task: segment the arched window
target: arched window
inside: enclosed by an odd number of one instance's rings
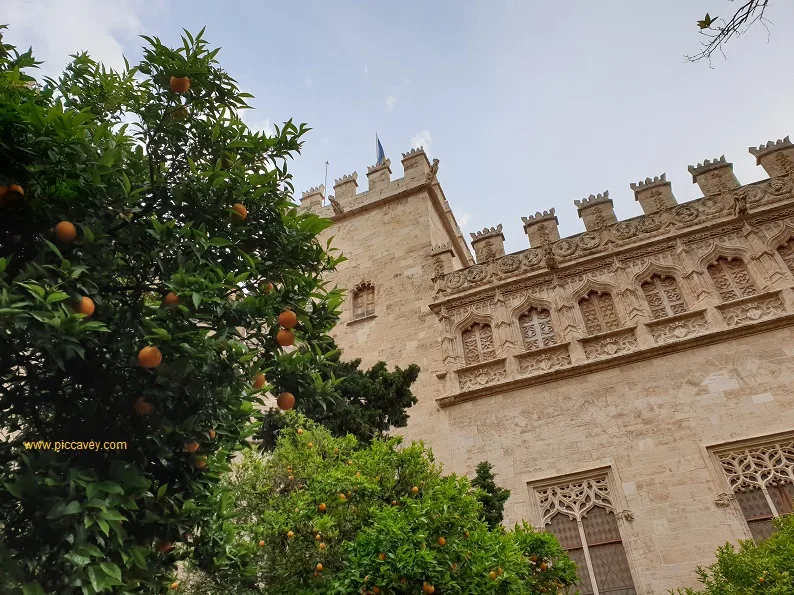
[[[723,302],[739,299],[743,297],[751,296],[757,293],[755,286],[743,260],[737,258],[729,259],[725,257],[720,257],[717,261],[708,266],[708,272]]]
[[[492,329],[490,325],[485,323],[474,323],[467,329],[463,331],[462,336],[466,366],[490,360],[496,358]]]
[[[552,323],[551,312],[546,309],[539,309],[534,307],[523,313],[519,318],[519,326],[523,340],[524,346],[527,351],[538,349],[556,344],[557,340]]]
[[[779,254],[783,260],[790,271],[794,274],[794,237],[777,248]]]
[[[375,291],[374,286],[370,283],[366,282],[359,285],[353,290],[353,319],[363,318],[374,314],[375,298]]]
[[[674,277],[666,276],[655,274],[643,283],[642,282],[641,288],[655,320],[683,313],[687,311],[687,307],[682,296],[677,282]]]
[[[579,301],[579,305],[585,322],[586,330],[588,334],[596,334],[620,328],[620,323],[616,313],[614,302],[610,294],[593,291]]]

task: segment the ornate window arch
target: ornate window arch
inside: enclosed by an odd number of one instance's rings
[[[791,273],[794,274],[794,237],[790,237],[787,241],[781,244],[777,247],[777,251]]]
[[[522,311],[518,317],[518,323],[525,350],[529,351],[551,346],[556,345],[558,341],[552,321],[552,317],[550,309],[540,306],[530,306]]]
[[[657,273],[651,276],[641,283],[641,288],[652,314],[655,320],[686,312],[688,309],[677,280],[674,276]]]
[[[375,287],[369,282],[362,282],[353,289],[352,295],[353,319],[358,319],[374,315],[375,309]]]
[[[757,294],[757,290],[751,275],[743,259],[736,257],[729,257],[721,256],[707,266],[708,273],[719,294],[721,301],[726,302]]]
[[[620,323],[612,296],[609,292],[600,292],[597,290],[593,290],[579,299],[579,306],[584,320],[587,333],[591,335],[619,329]]]
[[[491,360],[496,358],[496,353],[493,332],[491,325],[486,322],[474,321],[462,330],[461,336],[465,361],[465,365],[471,365]]]
[[[577,565],[578,582],[575,586],[584,595],[618,592],[624,595],[636,595],[635,588],[617,520],[617,512],[610,490],[609,482],[606,476],[590,476],[561,482],[534,490],[540,510],[543,528],[555,535],[568,555]]]

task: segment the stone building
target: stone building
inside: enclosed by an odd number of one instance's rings
[[[742,187],[724,156],[688,168],[704,197],[679,205],[665,175],[630,185],[645,214],[618,222],[608,192],[574,202],[587,231],[560,239],[554,209],[523,218],[529,249],[505,255],[501,224],[471,235],[472,255],[436,177],[438,161],[431,165],[422,149],[403,154],[404,178],[391,180],[390,162],[368,169],[366,191],[358,192],[357,173],[336,180],[330,206],[323,206],[323,186],[303,193],[302,207],[333,220],[326,234],[348,259],[331,280],[349,291],[343,317],[334,334],[346,357],[405,366],[415,361],[423,369],[414,391],[419,400],[402,435],[428,443],[448,472],[472,474],[478,461],[493,462],[498,483],[513,491],[506,508],[506,526],[523,519],[555,533],[579,566],[582,593],[660,595],[675,587],[696,585],[695,565],[712,563],[714,549],[728,541],[769,535],[772,517],[791,512],[794,487],[794,147],[788,138],[749,150],[770,178]]]

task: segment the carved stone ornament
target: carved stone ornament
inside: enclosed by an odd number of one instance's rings
[[[759,296],[755,299],[745,300],[741,303],[733,306],[729,305],[721,305],[718,307],[728,327],[731,328],[742,326],[771,318],[785,313],[786,311],[783,301],[779,295],[771,295],[767,294],[764,296]]]
[[[531,352],[519,355],[517,358],[520,373],[525,376],[545,373],[553,370],[570,367],[571,361],[567,344],[544,349],[538,353]]]
[[[724,492],[719,494],[716,498],[714,502],[716,506],[721,507],[730,507],[731,503],[736,498],[732,495]]]
[[[504,274],[508,274],[519,270],[521,266],[521,262],[519,257],[511,255],[502,257],[498,262],[497,267],[500,273]]]
[[[553,246],[553,250],[554,254],[565,257],[569,256],[575,253],[577,249],[576,244],[572,241],[568,239],[563,239],[556,242]]]
[[[556,513],[561,513],[574,520],[581,520],[591,508],[597,505],[611,512],[615,511],[609,492],[606,477],[597,479],[588,479],[561,486],[553,486],[541,489],[536,489],[536,494],[542,513],[544,527]]]
[[[580,247],[584,250],[592,250],[599,247],[601,241],[599,233],[589,232],[585,232],[579,236],[578,240]]]
[[[486,267],[482,265],[475,265],[466,270],[466,278],[469,282],[474,283],[480,282],[486,279],[488,271]]]
[[[627,331],[610,335],[606,337],[584,340],[582,342],[587,360],[593,360],[600,359],[631,352],[637,349],[638,345],[633,329],[628,329]]]
[[[767,191],[771,194],[775,196],[779,196],[790,193],[792,189],[792,187],[790,179],[782,178],[773,178],[768,182],[767,187]]]
[[[794,483],[794,442],[789,441],[770,445],[753,447],[718,456],[721,465],[726,474],[733,493],[745,490],[749,488],[758,488],[765,489],[769,486],[774,486],[786,483]]]
[[[617,516],[625,521],[629,522],[634,521],[634,515],[632,511],[628,510],[623,510],[616,514],[616,516]]]
[[[533,267],[537,265],[541,262],[542,258],[542,251],[538,250],[530,250],[523,253],[521,257],[524,262],[525,266],[529,267]]]
[[[437,277],[444,275],[445,271],[445,265],[443,259],[439,257],[437,257],[433,260],[434,274]]]
[[[701,212],[707,215],[714,215],[724,211],[726,206],[719,196],[711,196],[703,199],[699,205]]]
[[[662,226],[662,219],[660,215],[656,214],[649,214],[640,219],[637,225],[639,231],[643,233],[651,233],[659,230]]]
[[[466,278],[463,273],[459,271],[455,271],[449,275],[446,279],[447,286],[451,289],[455,289],[463,286],[466,282]]]
[[[473,390],[485,386],[502,382],[506,379],[506,368],[505,361],[502,360],[479,365],[470,369],[466,369],[458,371],[458,377],[459,389],[462,391]]]
[[[682,222],[690,222],[698,218],[698,211],[693,206],[687,205],[680,205],[674,209],[673,214],[676,220]]]
[[[638,232],[636,223],[633,221],[621,221],[613,227],[613,235],[620,241],[627,240],[637,235]]]
[[[676,320],[671,322],[658,321],[649,325],[650,330],[656,344],[663,344],[702,334],[710,330],[704,313],[693,313],[690,317]]]

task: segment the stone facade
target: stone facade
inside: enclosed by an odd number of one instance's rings
[[[402,435],[429,443],[447,471],[471,474],[482,459],[494,464],[498,483],[513,491],[506,508],[506,526],[523,519],[554,532],[580,565],[582,592],[660,595],[675,587],[695,585],[695,565],[713,562],[713,551],[724,542],[769,534],[769,517],[790,512],[794,486],[794,148],[788,138],[749,149],[770,178],[742,187],[724,156],[688,168],[704,197],[678,205],[664,174],[630,186],[645,215],[618,222],[607,191],[575,202],[587,232],[560,239],[554,210],[523,218],[530,249],[505,255],[501,225],[472,234],[473,258],[437,180],[438,161],[431,165],[421,149],[403,154],[404,178],[390,180],[390,163],[368,169],[369,190],[356,194],[356,173],[338,180],[332,205],[322,206],[323,187],[304,194],[301,207],[334,220],[326,234],[348,259],[330,281],[350,291],[335,337],[347,358],[361,358],[366,366],[382,359],[391,365],[419,364],[422,370],[414,390],[419,400]]]

